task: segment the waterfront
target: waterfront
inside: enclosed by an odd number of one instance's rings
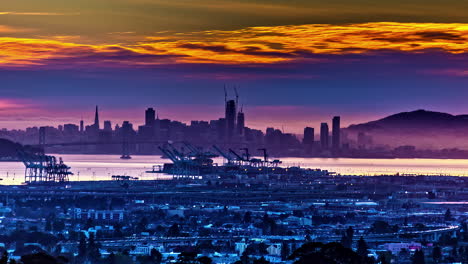
[[[468,175],[468,160],[458,159],[358,159],[340,158],[336,159],[330,158],[282,158],[283,166],[300,166],[306,168],[318,168],[338,173],[344,175],[366,175],[370,176],[386,174],[390,175],[398,173],[403,174],[438,174],[458,176],[464,176]],[[133,156],[131,160],[121,160],[118,155],[86,155],[52,154],[63,158],[64,162],[72,168],[71,170],[74,174],[70,179],[74,181],[95,180],[110,180],[112,175],[126,175],[149,180],[154,179],[157,177],[164,178],[164,176],[157,176],[157,174],[149,174],[145,172],[151,170],[153,165],[160,165],[170,161],[159,156]],[[2,184],[21,184],[24,180],[24,165],[20,162],[2,162],[0,165],[0,178],[2,178]],[[215,162],[222,163],[222,159],[216,159]]]

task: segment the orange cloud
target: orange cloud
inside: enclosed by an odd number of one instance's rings
[[[386,49],[398,51],[417,52],[433,49],[438,49],[453,53],[463,53],[468,51],[468,24],[402,23],[367,23],[365,24],[335,25],[312,25],[261,27],[255,27],[234,31],[207,31],[194,34],[182,35],[184,39],[172,42],[167,42],[163,40],[156,42],[142,45],[143,47],[148,46],[158,49],[163,49],[187,55],[189,61],[203,62],[207,60],[227,63],[260,62],[269,63],[285,61],[300,58],[310,54],[339,54],[364,53]],[[198,36],[203,40],[196,40]],[[149,40],[154,40],[150,36]]]
[[[21,33],[35,31],[32,29],[22,28],[6,26],[4,25],[0,25],[0,33]]]
[[[12,15],[31,16],[60,16],[75,15],[79,15],[79,13],[65,13],[47,12],[18,12],[6,11],[2,11],[4,12],[0,12],[0,15]]]
[[[207,31],[184,33],[159,32],[154,35],[145,37],[133,43],[108,45],[98,44],[93,45],[74,43],[78,38],[31,39],[9,38],[0,38],[0,48],[2,52],[0,59],[0,66],[16,66],[53,65],[65,60],[67,65],[86,65],[91,64],[106,65],[142,66],[179,63],[262,64],[271,64],[296,60],[309,59],[314,54],[359,54],[386,50],[408,52],[425,52],[429,50],[440,50],[454,54],[464,53],[468,51],[468,24],[428,23],[403,23],[382,22],[376,23],[336,25],[320,24],[261,27],[253,27],[230,31]]]

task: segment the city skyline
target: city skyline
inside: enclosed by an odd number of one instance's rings
[[[56,129],[63,129],[67,126],[75,126],[72,128],[80,132],[91,131],[113,131],[121,127],[126,123],[136,127],[131,129],[137,130],[142,127],[154,127],[157,121],[164,120],[168,120],[176,122],[180,122],[190,127],[192,122],[204,122],[209,123],[216,122],[221,120],[225,122],[226,136],[228,138],[238,135],[244,135],[244,128],[249,128],[265,132],[269,129],[275,129],[280,130],[284,133],[293,134],[301,140],[306,136],[305,129],[312,129],[312,133],[315,128],[307,127],[303,127],[299,133],[287,131],[284,126],[280,127],[269,126],[262,129],[257,129],[255,125],[250,127],[246,125],[246,119],[243,105],[239,106],[238,95],[235,100],[229,100],[225,97],[225,115],[210,120],[196,119],[185,121],[163,117],[161,119],[158,112],[154,107],[147,107],[140,115],[143,115],[143,122],[134,123],[133,120],[124,120],[120,122],[106,118],[102,118],[101,109],[99,105],[95,105],[93,119],[94,120],[87,122],[82,117],[81,120],[63,123],[33,126],[29,126],[25,128],[27,130],[33,128],[52,127]],[[339,149],[339,142],[341,126],[340,116],[335,116],[328,121],[324,120],[319,124],[325,124],[329,123],[333,127],[332,134],[328,135],[330,139],[335,145],[327,146],[335,149]],[[312,143],[315,141],[313,132],[311,138]],[[15,130],[15,128],[2,128],[9,130]]]
[[[147,125],[150,119],[167,119],[188,124],[193,121],[207,121],[219,119],[223,111],[211,113],[211,117],[204,119],[202,115],[198,117],[196,112],[192,114],[193,119],[177,119],[177,115],[171,115],[170,110],[168,111],[168,116],[164,116],[160,114],[159,108],[151,107],[132,110],[127,116],[121,114],[127,110],[123,109],[117,116],[104,112],[104,118],[98,118],[98,110],[101,114],[102,107],[95,104],[93,115],[89,112],[82,114],[79,119],[74,119],[70,117],[63,119],[51,117],[47,120],[32,122],[26,123],[18,127],[14,126],[8,127],[0,127],[6,129],[17,129],[22,130],[33,127],[49,126],[58,127],[67,124],[83,125],[83,128],[87,126],[93,126],[101,129],[105,122],[111,121],[113,125],[121,125],[123,122],[128,121],[136,125]],[[236,126],[239,121],[244,124],[248,123],[249,127],[264,131],[270,127],[294,134],[301,135],[305,126],[317,123],[317,127],[321,123],[325,121],[320,119],[315,120],[311,120],[307,123],[297,123],[296,126],[289,127],[280,122],[281,116],[269,123],[259,122],[254,111],[258,110],[255,106],[253,111],[249,111],[249,106],[245,106],[239,102],[239,95],[236,95],[236,100],[228,98],[226,93],[225,101],[224,116],[229,119],[231,128]],[[267,114],[271,114],[271,108],[266,107],[259,112],[263,111]],[[212,109],[221,109],[222,103]],[[246,112],[251,114],[248,119],[245,118]],[[153,113],[146,113],[149,109]],[[344,123],[351,125],[351,122]],[[332,121],[330,118],[325,116],[324,118],[328,118]]]
[[[151,106],[145,107],[139,107],[131,110],[125,109],[114,109],[110,111],[98,105],[102,118],[99,125],[103,126],[105,121],[112,121],[113,127],[117,124],[121,125],[124,121],[128,121],[138,126],[146,123],[144,112],[149,108],[153,109],[157,117],[161,119],[167,119],[181,122],[188,125],[192,121],[206,121],[215,120],[224,115],[225,109],[222,104],[218,104],[207,109],[200,109],[205,106],[198,105],[187,115],[182,115],[174,114],[171,110],[182,106],[160,107]],[[331,130],[333,113],[340,114],[336,112],[328,113],[322,112],[319,116],[309,115],[310,120],[295,120],[292,124],[283,122],[284,120],[284,115],[278,115],[276,119],[263,120],[263,118],[271,118],[271,114],[276,110],[288,112],[290,111],[299,114],[303,113],[304,108],[297,107],[296,109],[287,107],[276,109],[273,107],[246,106],[241,104],[243,114],[247,115],[248,119],[244,120],[247,127],[263,131],[270,127],[283,130],[287,133],[290,133],[301,136],[304,134],[304,128],[310,127],[315,128],[316,135],[319,135],[320,125],[324,122],[328,123]],[[15,120],[0,119],[0,129],[16,130],[22,130],[33,127],[50,126],[57,127],[66,124],[74,124],[79,125],[82,120],[84,125],[93,125],[95,121],[95,108],[97,105],[91,105],[85,108],[87,109],[72,113],[68,112],[63,113],[51,112],[37,119],[25,122],[22,118]],[[368,117],[363,115],[353,119],[346,115],[339,115],[346,118],[341,123],[342,128],[381,119],[397,113],[389,110],[388,113],[373,115]],[[416,111],[420,109],[411,109],[400,113]],[[209,115],[203,115],[205,111],[196,111],[199,110],[207,110]],[[463,115],[464,113],[450,113],[454,115]],[[425,110],[432,111],[432,109],[426,109]]]

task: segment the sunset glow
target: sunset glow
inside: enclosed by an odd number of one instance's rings
[[[49,66],[54,67],[64,67],[90,65],[97,67],[128,66],[150,67],[154,65],[182,63],[251,64],[272,64],[282,62],[313,59],[315,54],[331,54],[336,55],[369,53],[382,51],[423,52],[438,50],[453,54],[468,52],[468,24],[420,23],[397,23],[384,22],[374,23],[339,25],[315,24],[268,27],[253,27],[229,31],[218,30],[180,33],[174,32],[166,32],[144,37],[140,40],[127,44],[85,44],[69,41],[66,36],[52,39],[36,38],[14,38],[8,37],[0,38],[0,47],[3,53],[0,63],[3,67]]]

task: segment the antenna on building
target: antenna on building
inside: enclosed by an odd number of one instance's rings
[[[238,106],[239,95],[238,94],[237,88],[234,86],[234,88],[236,99],[236,106]]]
[[[224,89],[225,99],[225,103],[227,103],[227,94],[226,85],[224,85]]]

